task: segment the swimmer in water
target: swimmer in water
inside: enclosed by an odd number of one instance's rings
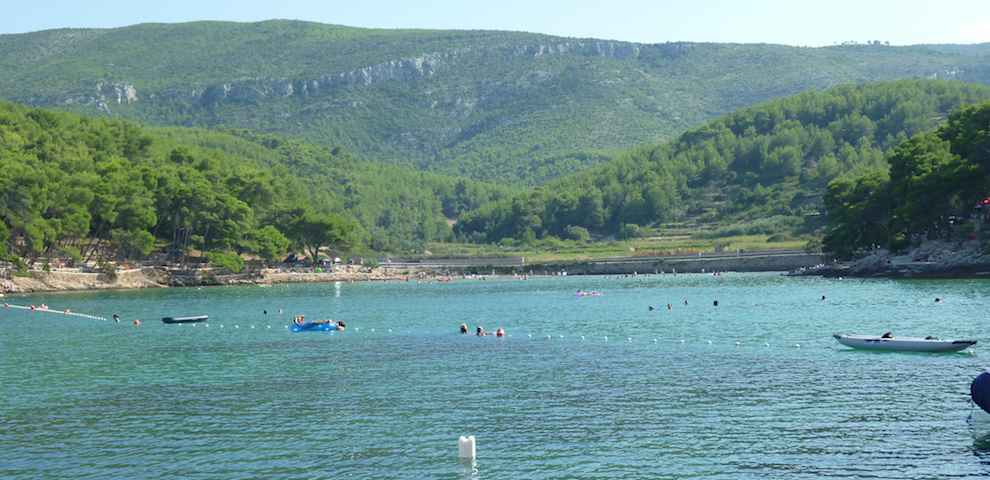
[[[133,326],[137,327],[141,325],[141,321],[137,319],[136,319],[132,321]]]
[[[467,324],[463,323],[459,325],[459,330],[461,334],[467,334],[469,329],[468,328]]]
[[[713,306],[717,307],[718,305],[719,307],[719,303],[718,300],[714,300],[713,302]]]
[[[505,336],[505,332],[503,328],[499,327],[496,331],[495,336],[498,337],[503,337]]]
[[[476,330],[476,335],[480,337],[481,336],[487,336],[487,334],[482,326],[478,326]]]
[[[120,316],[116,313],[115,312],[112,316],[113,319],[115,323],[119,323],[120,321]]]

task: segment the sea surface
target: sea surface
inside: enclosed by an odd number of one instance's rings
[[[444,283],[363,283],[201,288],[10,296],[2,300],[17,305],[39,304],[106,317],[119,312],[122,322],[0,308],[0,479],[187,479],[484,478],[496,479],[711,478],[973,478],[990,476],[990,442],[975,439],[967,423],[969,383],[990,363],[990,280],[844,280],[727,273],[719,277],[701,274],[477,280]],[[880,333],[891,329],[895,334],[977,339],[975,354],[908,354],[856,352],[834,343],[832,332]],[[344,333],[290,333],[285,327],[294,314],[348,320]],[[477,461],[459,461],[456,441],[463,434],[477,437]],[[163,325],[161,316],[210,314],[209,325]],[[509,332],[506,338],[459,335],[461,323]],[[578,289],[602,291],[601,297],[577,297]]]

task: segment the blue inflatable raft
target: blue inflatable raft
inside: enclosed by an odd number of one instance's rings
[[[290,330],[295,333],[306,332],[317,332],[336,331],[338,328],[336,323],[330,322],[307,322],[302,324],[294,323],[290,325]]]

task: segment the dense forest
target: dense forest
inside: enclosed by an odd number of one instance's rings
[[[922,133],[899,145],[888,155],[886,164],[854,176],[846,176],[831,182],[825,198],[828,214],[828,226],[824,240],[825,246],[840,257],[849,257],[859,252],[877,247],[900,250],[929,239],[959,239],[976,238],[977,234],[973,214],[985,216],[990,208],[983,200],[990,194],[990,102],[964,108],[950,116],[947,123],[934,132]]]
[[[535,186],[610,159],[615,151],[673,140],[678,134],[733,111],[787,95],[844,84],[914,78],[935,78],[990,83],[990,51],[979,45],[886,46],[877,44],[808,48],[761,44],[674,43],[648,44],[495,31],[365,29],[298,21],[274,20],[254,23],[202,22],[139,25],[109,29],[64,29],[0,36],[0,98],[34,106],[127,118],[148,124],[246,129],[287,135],[325,146],[341,146],[362,159],[409,165],[422,170]]]
[[[739,111],[681,135],[674,143],[634,149],[605,164],[549,183],[524,194],[493,202],[465,215],[455,227],[460,239],[478,242],[497,242],[508,237],[521,242],[548,236],[579,238],[591,235],[624,237],[636,234],[637,227],[683,221],[736,225],[753,233],[803,232],[820,227],[824,191],[829,182],[845,174],[884,168],[884,155],[913,135],[936,128],[953,109],[990,98],[989,87],[958,82],[917,80],[838,87],[822,92],[809,92]]]
[[[339,150],[246,131],[220,132],[183,128],[147,129],[123,120],[94,119],[0,102],[0,256],[27,262],[56,256],[76,260],[138,259],[158,250],[181,256],[196,250],[230,258],[249,252],[273,261],[292,248],[312,253],[324,246],[350,250],[404,251],[419,250],[424,242],[450,238],[448,218],[507,193],[507,188],[435,175],[406,168],[357,161]]]

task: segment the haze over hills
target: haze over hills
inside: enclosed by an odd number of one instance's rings
[[[646,143],[660,143],[721,114],[773,98],[841,84],[905,78],[945,78],[990,84],[990,45],[946,45],[903,47],[865,45],[807,48],[772,45],[673,43],[649,45],[607,40],[563,38],[530,33],[481,31],[381,30],[276,20],[256,23],[200,22],[177,24],[146,24],[114,29],[66,29],[0,36],[0,97],[35,106],[56,107],[89,114],[107,114],[164,125],[246,128],[292,135],[326,145],[340,145],[367,159],[414,165],[423,169],[484,179],[537,184],[608,158],[612,151]]]

